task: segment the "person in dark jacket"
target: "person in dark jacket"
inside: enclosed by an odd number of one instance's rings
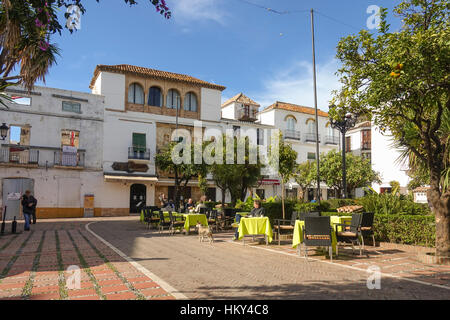
[[[31,196],[31,192],[28,190],[26,190],[24,196],[23,194],[21,202],[23,209],[23,213],[25,221],[24,231],[29,231],[30,229],[30,224],[31,218],[33,215],[33,210],[34,212],[33,206],[35,209],[35,203],[37,203],[36,199],[35,198]]]
[[[255,200],[254,201],[254,207],[251,211],[246,217],[264,217],[265,211],[265,210],[261,205],[261,201],[257,199]],[[241,216],[240,214],[236,214],[235,220],[237,225],[238,224],[240,223]],[[237,240],[239,235],[238,228],[239,227],[235,228],[235,235],[233,239],[236,240]]]

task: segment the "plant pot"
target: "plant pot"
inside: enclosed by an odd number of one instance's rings
[[[450,257],[440,256],[436,256],[435,253],[427,252],[429,253],[419,253],[417,256],[419,261],[426,264],[433,264],[446,265],[450,265]]]

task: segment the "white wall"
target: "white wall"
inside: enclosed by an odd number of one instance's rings
[[[213,89],[205,88],[201,88],[201,120],[219,121],[221,117],[221,91]]]
[[[400,151],[392,147],[392,139],[389,135],[390,133],[386,131],[385,136],[381,134],[379,129],[372,124],[371,134],[372,140],[372,150],[371,154],[372,158],[372,169],[380,173],[382,182],[381,184],[373,184],[373,188],[378,192],[380,191],[380,187],[390,187],[389,183],[394,180],[399,182],[401,187],[406,187],[410,180],[405,171],[408,166],[404,163],[398,163],[397,160],[400,154]]]
[[[121,74],[106,72],[100,72],[94,85],[92,92],[105,96],[105,108],[115,109],[120,110],[125,110],[125,75]]]
[[[221,109],[221,117],[227,119],[235,119],[235,103],[232,103]]]

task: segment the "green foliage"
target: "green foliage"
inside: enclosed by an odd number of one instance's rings
[[[375,124],[382,132],[392,137],[397,147],[402,147],[402,160],[408,160],[411,169],[428,172],[430,179],[429,199],[433,206],[438,222],[436,229],[438,233],[437,255],[448,256],[450,252],[450,239],[448,233],[448,228],[450,213],[448,203],[450,195],[450,114],[450,6],[449,0],[403,0],[394,9],[395,16],[401,19],[402,27],[392,32],[386,20],[387,10],[382,9],[380,28],[378,32],[361,31],[356,35],[350,35],[342,39],[337,46],[337,57],[342,65],[339,71],[341,86],[332,99],[335,107],[330,109],[330,116],[334,118],[340,117],[347,112],[358,114],[370,114]]]
[[[356,204],[356,200],[354,199],[330,199],[326,200],[322,200],[321,202],[321,205],[326,203],[329,205],[328,210],[330,211],[336,211],[338,207],[339,208],[345,206],[354,205]],[[323,210],[326,211],[328,211],[327,210]]]
[[[433,216],[413,215],[405,215],[389,214],[387,215],[380,214],[376,215],[375,214],[374,225],[375,238],[379,241],[398,243],[404,244],[425,246],[429,247],[433,247],[435,243],[435,236],[436,232],[435,227],[435,220]]]
[[[244,202],[239,199],[238,199],[236,203],[235,208],[240,209],[244,212],[249,212],[252,210],[253,206],[254,200],[252,197],[248,197],[245,202]]]
[[[277,201],[275,202],[263,202],[261,206],[265,208],[265,216],[269,217],[272,227],[274,224],[274,219],[283,219],[282,210],[282,205],[281,201]],[[284,204],[285,209],[286,219],[290,219],[291,215],[294,210],[295,201],[287,200],[286,200]]]
[[[349,190],[357,188],[365,187],[374,182],[380,182],[379,175],[372,168],[369,160],[352,154],[353,153],[347,153],[346,157],[347,179],[347,186]],[[335,150],[329,152],[321,155],[320,168],[320,175],[322,179],[329,187],[337,189],[341,191],[342,187],[342,155]]]
[[[422,246],[433,247],[435,242],[435,220],[433,216],[419,215],[386,214],[375,214],[374,223],[374,233],[377,241],[396,243],[411,245],[418,245]],[[349,216],[349,213],[327,212],[321,212],[321,216]]]
[[[257,185],[261,178],[261,170],[264,166],[258,158],[255,164],[251,162],[251,154],[258,154],[256,146],[252,145],[247,138],[233,138],[233,141],[226,141],[230,138],[223,134],[222,139],[223,144],[221,164],[216,162],[208,166],[208,171],[212,174],[214,182],[222,190],[223,198],[227,189],[230,193],[233,204],[239,200],[243,201],[247,193],[248,189]],[[233,164],[227,164],[227,145],[232,145],[234,142],[233,155]],[[238,146],[240,147],[245,146],[244,160],[242,164],[238,164]],[[211,154],[214,158],[219,150],[213,150]]]
[[[431,213],[428,206],[422,204],[414,203],[411,198],[404,198],[392,193],[386,193],[380,194],[375,193],[364,196],[363,198],[357,199],[357,203],[363,206],[364,211],[373,212],[376,214],[381,214],[412,215],[426,215]]]
[[[312,187],[313,183],[314,181],[315,183],[316,175],[316,163],[312,161],[307,161],[305,162],[297,165],[296,167],[296,171],[294,177],[295,180],[300,187],[303,192],[303,195],[306,191],[306,189]]]

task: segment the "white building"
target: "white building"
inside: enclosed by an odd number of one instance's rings
[[[37,216],[41,218],[66,217],[84,217],[84,195],[95,194],[95,211],[89,211],[89,215],[108,215],[100,209],[108,204],[106,199],[101,192],[102,176],[103,116],[103,97],[98,95],[36,86],[30,94],[19,87],[5,90],[13,99],[14,103],[7,103],[9,108],[2,108],[0,121],[9,127],[8,135],[1,143],[0,156],[1,206],[7,206],[7,218],[12,220],[13,216],[21,217],[18,197],[28,188],[38,200]]]
[[[395,181],[400,182],[400,192],[406,195],[408,191],[407,186],[410,181],[410,177],[406,174],[409,169],[409,165],[407,160],[400,160],[401,151],[397,149],[393,146],[393,139],[389,131],[382,133],[378,127],[372,125],[371,130],[371,161],[373,170],[380,173],[381,184],[375,183],[371,187],[378,193],[390,192],[392,188],[390,182]]]

